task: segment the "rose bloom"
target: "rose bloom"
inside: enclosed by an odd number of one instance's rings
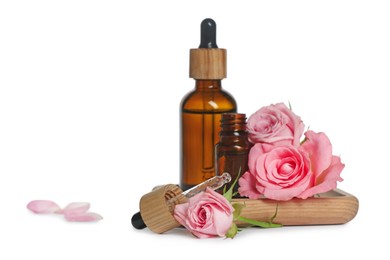
[[[234,210],[230,203],[220,194],[207,187],[206,192],[202,192],[189,199],[189,202],[181,204],[175,206],[174,215],[175,219],[192,233],[199,238],[206,238],[218,236],[224,237],[233,222],[233,212]]]
[[[296,115],[283,103],[278,103],[278,104],[267,106],[260,109],[249,117],[247,123],[247,131],[250,142],[255,143],[267,143],[277,145],[287,145],[291,144],[295,146],[299,146],[300,140],[304,130],[304,125],[300,117]]]
[[[294,197],[305,198],[334,189],[337,185],[337,181],[342,181],[340,174],[344,167],[339,157],[332,155],[332,146],[327,136],[323,133],[316,133],[312,131],[305,132],[306,139],[302,145],[298,148],[291,145],[285,146],[274,146],[267,144],[257,144],[250,150],[248,163],[249,169],[239,180],[239,190],[240,195],[255,199],[263,195],[268,198],[276,200],[288,200]]]

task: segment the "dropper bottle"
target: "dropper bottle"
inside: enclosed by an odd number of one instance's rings
[[[222,113],[235,113],[237,110],[236,102],[230,94],[222,89],[221,79],[226,78],[226,50],[218,48],[216,40],[216,24],[213,20],[208,18],[202,21],[201,26],[201,42],[198,49],[190,49],[190,65],[189,76],[195,80],[195,89],[189,93],[182,99],[181,106],[181,166],[180,185],[183,190],[188,189],[216,175],[215,166],[215,154],[214,149],[219,140],[220,122]]]

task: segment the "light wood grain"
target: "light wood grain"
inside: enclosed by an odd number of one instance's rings
[[[171,184],[161,186],[146,194],[141,198],[140,203],[140,212],[143,220],[147,227],[152,231],[156,233],[163,233],[176,227],[179,227],[180,225],[173,216],[173,212],[175,204],[180,204],[185,202],[188,200],[182,195],[182,191],[177,185]],[[169,203],[172,199],[173,201]]]
[[[278,212],[276,217],[273,222],[282,224],[286,226],[295,225],[311,225],[334,224],[343,224],[348,222],[354,218],[358,211],[359,203],[356,197],[339,189],[335,189],[335,190],[312,197],[304,200],[295,198],[288,201],[276,201],[264,198],[254,200],[252,199],[234,199],[233,202],[238,203],[244,203],[245,207],[242,212],[241,216],[260,221],[269,221],[275,212],[277,205],[278,207]],[[245,226],[248,224],[237,221],[238,226]]]
[[[204,48],[200,49],[190,49],[190,65],[189,74],[191,78],[203,80],[207,79],[211,79],[213,80],[226,78],[227,71],[226,64],[226,49],[210,48]]]

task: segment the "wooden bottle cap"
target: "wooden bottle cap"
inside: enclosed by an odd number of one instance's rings
[[[190,62],[189,77],[196,79],[211,79],[213,80],[226,78],[227,74],[226,57],[226,49],[216,48],[201,48],[197,49],[190,49]]]
[[[154,232],[159,234],[180,226],[180,223],[173,217],[173,213],[175,204],[179,204],[183,203],[187,201],[186,197],[182,195],[182,190],[176,185],[172,184],[168,184],[163,186],[148,193],[143,196],[140,201],[140,213],[144,222],[149,229]],[[176,198],[175,203],[167,203],[171,198]]]

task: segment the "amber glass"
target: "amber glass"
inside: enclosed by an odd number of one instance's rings
[[[227,172],[231,175],[232,181],[226,187],[228,190],[237,177],[239,173],[243,174],[248,168],[248,155],[251,145],[248,140],[248,136],[246,130],[246,114],[228,113],[222,115],[221,122],[221,127],[219,143],[216,146],[216,161],[217,175],[222,175],[222,173]],[[233,190],[233,191],[237,191],[238,181]]]
[[[219,141],[220,123],[222,113],[231,112],[237,112],[236,103],[233,97],[221,88],[221,80],[196,80],[196,85],[195,90],[186,95],[183,99],[181,105],[181,168],[180,185],[183,190],[190,188],[216,175],[214,164],[215,164],[215,144]]]

